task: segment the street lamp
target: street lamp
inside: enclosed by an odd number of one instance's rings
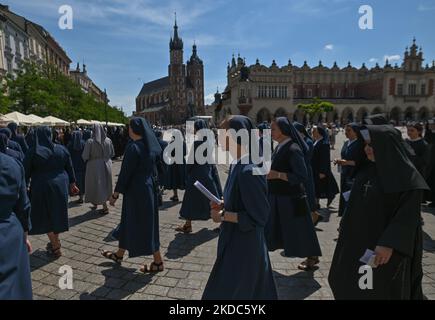
[[[105,116],[106,128],[108,125],[108,114],[107,112],[108,102],[106,89],[104,89],[104,93],[105,105]]]

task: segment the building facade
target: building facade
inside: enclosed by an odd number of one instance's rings
[[[20,68],[21,63],[27,60],[40,64],[51,64],[64,74],[69,76],[69,71],[71,60],[65,51],[50,34],[41,26],[26,19],[9,10],[8,6],[0,4],[0,48],[1,52],[0,57],[0,72],[3,76],[7,73],[14,74],[14,71]]]
[[[176,124],[181,124],[191,117],[204,114],[204,67],[203,62],[198,56],[196,43],[193,46],[192,55],[185,65],[183,55],[184,46],[182,38],[179,36],[177,23],[175,22],[173,38],[171,37],[169,46],[170,50],[170,63],[168,69],[168,76],[144,84],[139,94],[136,99],[136,110],[135,115],[144,117],[152,123],[163,125]]]
[[[80,68],[80,64],[78,62],[75,70],[70,70],[70,76],[82,89],[82,91],[94,97],[96,101],[104,103],[109,101],[105,91],[101,90],[91,79],[88,75],[85,63],[82,67],[82,71]]]
[[[434,94],[435,82],[435,61],[431,66],[427,64],[423,66],[424,59],[422,50],[418,48],[414,39],[412,46],[406,49],[402,65],[392,66],[388,60],[382,69],[378,64],[373,68],[369,69],[363,64],[361,68],[355,68],[350,63],[344,68],[339,68],[336,63],[330,68],[326,67],[320,61],[318,66],[312,68],[305,62],[302,67],[294,66],[290,60],[287,66],[279,67],[274,60],[270,67],[264,66],[257,60],[256,64],[250,66],[239,56],[237,61],[234,56],[227,69],[227,86],[224,92],[216,94],[213,106],[215,111],[215,121],[219,122],[228,114],[245,114],[258,123],[268,121],[277,116],[286,116],[301,122],[317,122],[322,121],[347,123],[360,120],[371,114],[384,113],[392,120],[399,122],[407,120],[425,120],[435,115],[435,98]],[[309,103],[315,97],[334,103],[335,108],[333,112],[310,119],[298,108],[299,104]]]
[[[29,37],[25,31],[26,27],[26,20],[22,17],[10,12],[8,6],[0,5],[0,31],[2,40],[1,43],[2,47],[0,49],[2,52],[1,57],[3,60],[0,64],[2,67],[1,74],[4,75],[8,73],[12,73],[19,68],[21,64],[24,60],[29,58],[29,54],[28,41]]]

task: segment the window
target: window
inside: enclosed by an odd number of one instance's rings
[[[313,95],[312,90],[313,89],[307,89],[307,96],[308,98],[312,98]]]
[[[350,89],[349,92],[349,97],[354,98],[355,96],[355,90],[354,89]]]
[[[327,96],[327,90],[323,89],[321,93],[321,97],[324,98],[328,97]]]
[[[403,84],[398,84],[397,93],[397,95],[402,96],[403,96]]]
[[[337,98],[341,98],[341,91],[342,90],[338,89],[336,91],[336,96]]]
[[[13,72],[12,63],[8,58],[7,63],[7,69],[9,73],[12,73]]]
[[[409,96],[416,96],[416,84],[409,84],[408,88],[408,92]]]
[[[294,98],[298,98],[298,89],[294,89]]]
[[[421,95],[426,95],[426,84],[422,84],[421,87]]]
[[[240,97],[245,97],[245,89],[240,89]]]

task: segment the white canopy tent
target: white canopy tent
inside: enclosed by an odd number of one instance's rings
[[[44,125],[56,127],[65,127],[70,126],[70,123],[61,119],[52,116],[48,116],[48,117],[43,118],[43,122],[39,124],[42,125]]]
[[[0,117],[0,122],[4,123],[8,123],[13,122],[19,125],[20,126],[28,126],[32,125],[33,121],[30,117],[21,113],[17,112],[13,112]]]
[[[44,118],[38,116],[33,114],[31,114],[27,116],[29,119],[33,121],[32,125],[35,126],[36,126],[44,122]]]
[[[88,126],[93,124],[91,123],[93,122],[82,119],[78,119],[80,120],[77,120],[76,124],[79,125],[83,125]]]

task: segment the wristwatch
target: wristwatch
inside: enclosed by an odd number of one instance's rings
[[[221,213],[221,222],[224,222],[225,220],[225,215],[226,211],[224,210],[222,210]]]

